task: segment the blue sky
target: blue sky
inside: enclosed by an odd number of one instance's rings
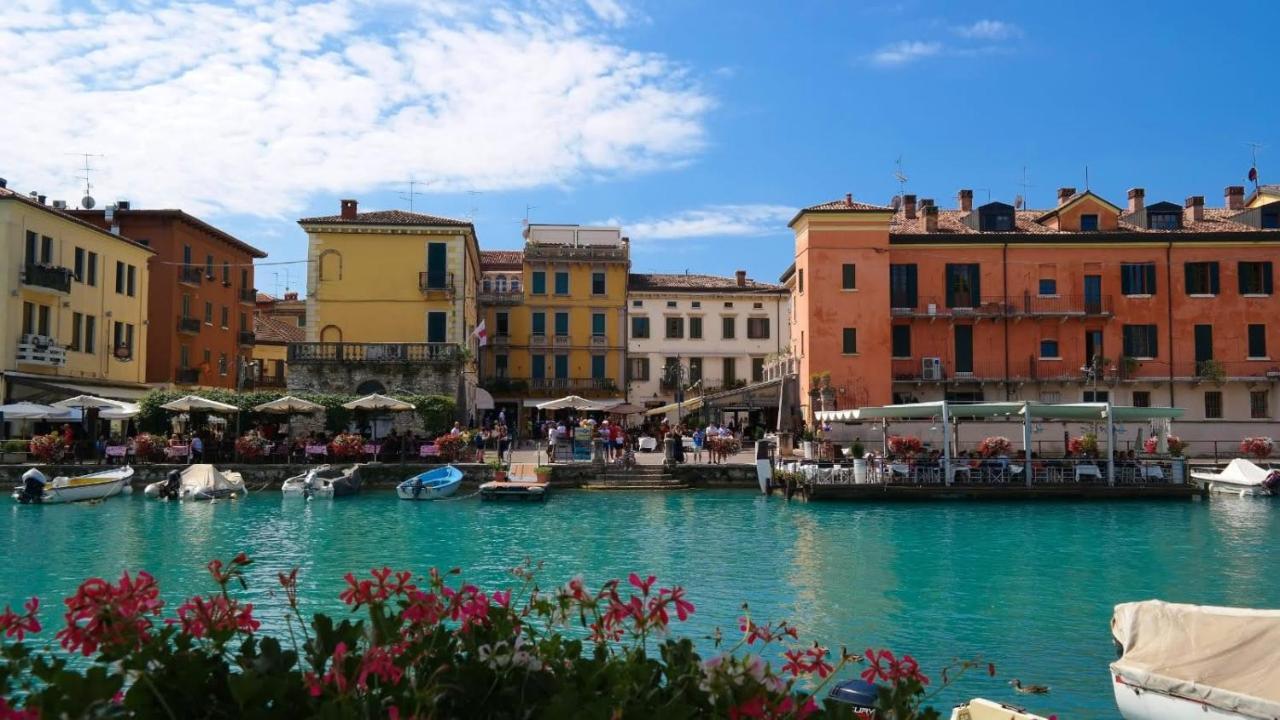
[[[864,201],[885,202],[896,192],[895,163],[900,156],[910,191],[950,207],[958,187],[974,188],[977,201],[1014,199],[1026,167],[1032,206],[1051,205],[1057,187],[1085,185],[1122,205],[1127,187],[1144,186],[1150,201],[1201,194],[1217,205],[1224,185],[1244,183],[1252,142],[1259,142],[1262,181],[1280,181],[1279,100],[1269,88],[1277,4],[1127,3],[749,3],[522,0],[494,4],[350,0],[279,4],[19,0],[0,12],[0,52],[33,69],[0,77],[0,94],[25,112],[0,114],[0,173],[15,187],[73,200],[83,194],[71,152],[93,152],[98,202],[126,197],[141,207],[184,207],[270,252],[269,263],[302,260],[306,244],[295,218],[336,212],[339,197],[357,197],[363,210],[404,207],[409,176],[427,184],[413,202],[419,211],[474,219],[483,248],[517,248],[527,205],[532,222],[619,223],[632,238],[634,271],[731,273],[738,268],[773,281],[791,260],[792,244],[786,222],[797,207],[851,194]],[[258,285],[271,293],[302,285],[303,264],[260,267]]]

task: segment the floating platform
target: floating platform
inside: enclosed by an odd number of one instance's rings
[[[549,492],[549,483],[514,481],[491,481],[479,485],[479,494],[481,499],[490,501],[503,500],[518,500],[538,502],[544,501]]]
[[[1186,499],[1205,495],[1202,489],[1190,484],[1128,485],[1055,484],[1027,487],[1023,485],[954,485],[828,484],[807,483],[803,487],[803,493],[813,500],[879,501],[891,500],[918,501],[949,499],[970,500],[1081,500],[1156,499]]]

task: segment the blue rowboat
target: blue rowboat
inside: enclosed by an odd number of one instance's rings
[[[450,464],[441,468],[437,468],[414,476],[406,480],[397,486],[397,493],[401,500],[434,500],[448,497],[454,494],[460,485],[463,477],[462,472]]]

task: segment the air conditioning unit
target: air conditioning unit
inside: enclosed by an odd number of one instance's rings
[[[942,380],[942,369],[941,358],[937,357],[924,357],[922,360],[922,368],[921,375],[924,380]]]

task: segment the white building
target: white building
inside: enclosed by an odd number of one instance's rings
[[[788,348],[789,294],[783,286],[750,280],[742,270],[734,277],[682,274],[630,274],[628,292],[628,396],[631,403],[654,408],[674,401],[676,386],[683,386],[687,397],[762,381],[766,360]]]

